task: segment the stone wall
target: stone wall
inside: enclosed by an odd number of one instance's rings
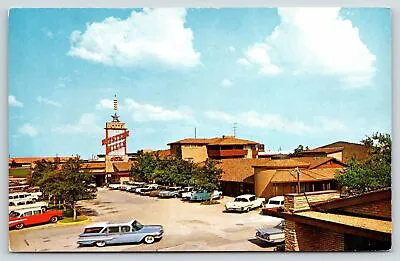
[[[310,192],[303,194],[305,193],[297,194],[289,194],[285,195],[285,199],[284,203],[285,211],[290,212],[295,212],[308,210],[310,209],[309,204],[325,201],[331,199],[339,198],[340,197],[340,193],[336,192],[338,191],[330,191]]]

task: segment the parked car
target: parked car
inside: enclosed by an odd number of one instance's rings
[[[197,193],[197,190],[193,190],[191,191],[182,193],[181,197],[183,201],[184,200],[190,200],[190,198],[191,198],[193,194]]]
[[[283,219],[280,223],[272,228],[263,228],[257,229],[256,236],[257,239],[263,242],[274,243],[279,243],[284,241],[285,240],[285,236],[284,231],[285,222]]]
[[[10,200],[9,203],[9,213],[12,211],[23,209],[32,208],[38,207],[45,211],[48,207],[48,203],[43,201],[32,201],[31,199],[27,198],[26,199],[16,200]]]
[[[181,196],[185,193],[194,191],[194,187],[188,186],[189,187],[184,187],[178,192],[178,196],[181,197],[183,197]]]
[[[15,193],[9,193],[9,200],[22,199],[30,199],[34,201],[38,201],[39,199],[39,193],[41,197],[41,191],[40,193],[36,192],[32,193],[26,192],[17,192]]]
[[[132,184],[128,187],[130,188],[127,188],[127,191],[131,193],[135,193],[137,188],[140,188],[145,186],[145,183],[143,182],[136,182]]]
[[[264,204],[262,209],[263,214],[265,214],[264,211],[265,210],[272,208],[283,207],[284,205],[284,196],[274,196],[276,197],[271,197],[266,204]]]
[[[149,244],[154,243],[156,239],[161,239],[163,235],[163,227],[160,225],[143,225],[136,220],[131,220],[130,222],[124,223],[110,223],[106,222],[100,223],[96,223],[85,227],[84,232],[80,234],[77,242],[79,246],[90,245],[88,246],[95,245],[98,247],[103,247],[107,245],[123,243],[130,243],[143,242]]]
[[[181,187],[170,187],[165,190],[160,192],[158,196],[162,198],[168,198],[175,197],[175,198],[179,196],[179,191],[183,188]]]
[[[190,199],[190,201],[203,201],[210,200],[210,196],[210,192],[204,191],[206,190],[202,190],[195,193],[193,193]],[[212,197],[211,197],[213,200],[216,199],[220,199],[222,196],[222,192],[220,191],[213,191],[212,193]]]
[[[160,187],[163,187],[157,184],[153,184],[151,185],[148,186],[150,187],[144,188],[140,191],[140,195],[147,196],[149,196],[152,191],[154,191],[159,190],[160,192]],[[165,189],[164,186],[163,189]]]
[[[35,208],[26,209],[11,211],[9,214],[9,228],[21,229],[26,226],[47,223],[52,222],[50,223],[55,223],[62,218],[62,211],[54,210],[50,210],[44,211],[39,207]]]
[[[246,195],[241,195],[235,198],[233,202],[227,202],[225,205],[225,210],[228,211],[249,212],[250,210],[262,207],[264,201],[265,200],[261,198],[257,198],[255,195],[251,194],[244,194]]]
[[[119,183],[112,183],[110,184],[109,184],[108,188],[111,190],[118,190],[121,184]]]
[[[158,197],[160,192],[163,191],[167,190],[166,189],[166,187],[164,186],[159,186],[158,189],[154,190],[153,190],[149,192],[148,193],[150,197]],[[147,193],[146,194],[147,196]]]

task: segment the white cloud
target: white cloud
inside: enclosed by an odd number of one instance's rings
[[[38,134],[38,130],[33,126],[29,123],[25,123],[25,124],[21,126],[18,130],[18,132],[24,135],[29,135],[27,136],[33,137],[37,135]]]
[[[245,54],[245,58],[251,63],[259,65],[261,71],[268,72],[276,72],[274,66],[284,66],[286,71],[290,71],[295,75],[301,75],[302,73],[324,75],[337,77],[349,87],[362,87],[370,84],[375,74],[376,69],[375,64],[376,57],[361,40],[358,28],[353,25],[351,21],[340,16],[340,8],[321,8],[282,8],[278,9],[278,13],[281,19],[281,22],[266,39],[265,43],[257,43],[250,46]],[[265,67],[265,65],[271,65],[272,67]]]
[[[206,117],[213,120],[229,123],[237,122],[244,126],[255,128],[265,129],[279,131],[290,133],[298,133],[302,134],[305,133],[328,132],[342,131],[347,129],[341,121],[327,118],[319,117],[314,120],[314,125],[303,122],[298,120],[286,118],[278,114],[268,113],[261,114],[257,112],[253,111],[242,112],[235,115],[220,111],[208,111],[204,113]]]
[[[233,52],[234,54],[236,50],[235,49],[233,46],[229,46],[227,50],[228,50],[228,52],[233,54]]]
[[[124,105],[127,110],[131,112],[132,116],[135,121],[163,121],[186,120],[193,120],[192,118],[190,109],[186,108],[179,108],[174,110],[168,109],[162,107],[149,104],[143,104],[139,103],[132,99],[126,99]]]
[[[15,96],[11,95],[9,95],[8,98],[8,102],[9,106],[18,107],[23,107],[23,103],[17,100]]]
[[[82,32],[78,31],[72,31],[70,38],[70,49],[68,54],[83,59],[112,66],[119,66],[123,67],[132,66],[143,63],[149,60],[155,60],[174,67],[193,67],[200,64],[200,53],[195,51],[193,45],[193,31],[189,28],[185,28],[186,9],[171,8],[149,9],[145,8],[142,12],[133,11],[127,19],[123,20],[119,18],[109,17],[101,22],[95,22],[87,25],[86,31]]]
[[[282,69],[276,65],[271,62],[271,59],[269,55],[270,48],[265,44],[256,43],[248,48],[245,53],[246,61],[248,62],[259,66],[260,73],[267,75],[274,75],[278,74],[282,72]]]
[[[250,66],[251,65],[249,61],[247,59],[243,58],[238,58],[240,59],[237,59],[236,63],[242,65],[246,66]]]
[[[57,107],[62,107],[62,104],[58,102],[50,100],[50,99],[45,98],[41,96],[39,96],[38,95],[37,100],[40,104],[44,104],[51,105]]]
[[[84,113],[80,118],[78,122],[74,124],[67,124],[53,128],[52,130],[55,132],[62,133],[87,133],[87,134],[95,132],[101,132],[102,128],[96,124],[97,119],[96,115],[91,113]]]
[[[224,79],[221,83],[222,86],[225,87],[229,87],[233,85],[233,82],[228,79]]]
[[[109,99],[101,99],[96,105],[96,109],[112,109],[114,108],[113,104],[113,100]]]
[[[43,28],[41,29],[42,31],[48,38],[52,39],[54,36],[53,32],[47,28]]]

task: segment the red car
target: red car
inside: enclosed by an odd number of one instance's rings
[[[55,223],[62,218],[62,211],[54,210],[49,210],[45,211],[40,208],[29,208],[31,209],[26,209],[11,211],[9,215],[9,228],[21,229],[26,226],[47,223]]]

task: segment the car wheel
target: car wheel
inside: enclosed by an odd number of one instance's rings
[[[22,223],[20,223],[16,225],[15,228],[18,229],[22,229],[24,226],[24,224]]]
[[[149,235],[144,238],[144,242],[147,244],[151,244],[154,243],[155,239],[153,236]]]
[[[248,207],[248,209],[247,207],[245,211],[248,212],[250,211],[250,207]]]
[[[44,213],[47,209],[46,207],[42,207],[41,209]]]
[[[50,222],[52,223],[56,223],[58,221],[58,217],[57,216],[53,216],[52,218],[51,216]]]
[[[98,247],[103,247],[107,244],[106,243],[105,241],[99,241],[95,242],[95,245]]]

